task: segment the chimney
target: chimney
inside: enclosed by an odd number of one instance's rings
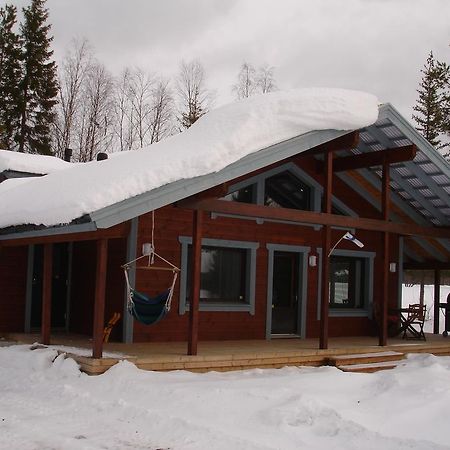
[[[68,162],[72,161],[71,160],[72,153],[72,149],[68,148],[65,148],[64,156],[64,160]]]
[[[105,160],[108,159],[108,154],[103,152],[99,152],[97,155],[96,160],[99,161]]]

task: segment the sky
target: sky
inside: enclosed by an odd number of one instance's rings
[[[143,0],[47,0],[54,41],[55,59],[60,63],[73,38],[88,38],[98,59],[114,74],[118,74],[126,67],[139,67],[147,71],[170,77],[175,76],[181,60],[198,59],[205,68],[208,86],[215,91],[216,106],[233,101],[232,86],[235,82],[241,64],[246,61],[257,67],[266,64],[274,66],[277,85],[280,90],[301,87],[338,87],[361,90],[374,94],[383,102],[391,102],[405,117],[410,118],[420,77],[420,71],[431,49],[438,59],[450,62],[450,0],[173,0],[155,1]],[[30,0],[7,0],[20,8],[27,5]]]

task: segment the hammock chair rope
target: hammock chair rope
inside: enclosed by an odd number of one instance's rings
[[[170,310],[175,286],[180,269],[163,257],[155,252],[154,241],[154,212],[152,212],[152,241],[150,246],[144,254],[133,260],[128,262],[121,266],[124,270],[127,292],[127,308],[129,313],[139,321],[147,325],[155,324],[164,317]],[[135,290],[130,283],[128,271],[134,264],[136,269],[159,270],[173,271],[173,277],[171,285],[167,290],[153,298],[147,296]],[[146,266],[137,266],[136,263],[144,258],[148,258],[148,262]],[[168,267],[154,265],[155,257],[165,263]]]

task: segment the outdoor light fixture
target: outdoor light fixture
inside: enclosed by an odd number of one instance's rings
[[[309,265],[311,267],[316,267],[317,265],[317,256],[315,255],[310,255],[308,259]]]
[[[151,255],[153,251],[153,247],[151,243],[143,243],[142,248],[142,255],[147,256]]]
[[[389,265],[389,270],[391,273],[395,273],[397,269],[397,264],[395,262],[391,262]]]

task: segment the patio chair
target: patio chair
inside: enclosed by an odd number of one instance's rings
[[[419,304],[410,304],[408,308],[406,317],[403,318],[403,325],[402,323],[403,334],[402,339],[419,339],[426,340],[426,338],[423,330],[426,312],[426,306]]]

